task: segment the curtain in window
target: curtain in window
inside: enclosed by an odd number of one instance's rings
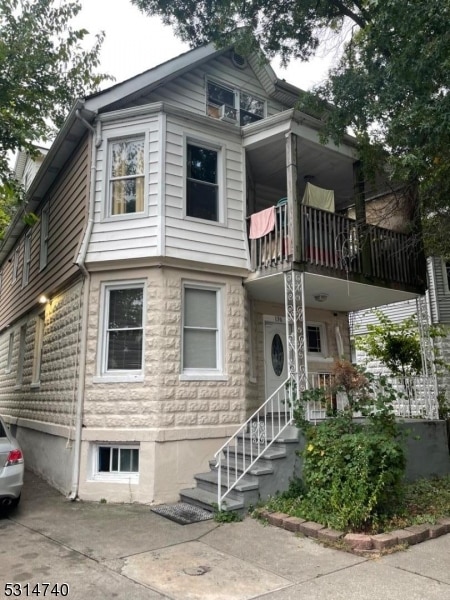
[[[133,140],[117,142],[112,145],[112,156],[111,177],[112,215],[140,212],[144,212],[144,140]]]

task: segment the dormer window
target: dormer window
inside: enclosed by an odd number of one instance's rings
[[[207,81],[207,112],[208,116],[228,122],[233,123],[238,123],[242,126],[263,119],[265,115],[265,102],[258,98],[245,92],[211,81]]]

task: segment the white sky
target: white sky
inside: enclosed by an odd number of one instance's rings
[[[176,38],[171,28],[164,26],[158,18],[145,16],[128,0],[82,0],[83,8],[73,25],[86,28],[92,34],[105,31],[106,37],[102,47],[100,70],[114,76],[117,83],[155,66],[188,50],[188,46]],[[327,57],[314,59],[311,63],[292,62],[286,70],[281,69],[277,60],[271,63],[278,77],[286,79],[290,83],[306,90],[324,78],[333,55],[332,51]],[[106,86],[113,85],[110,81]]]

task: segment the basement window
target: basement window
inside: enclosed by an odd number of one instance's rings
[[[116,479],[120,481],[138,481],[139,471],[139,447],[135,446],[103,444],[96,447],[95,458],[94,479],[99,480],[107,480]]]

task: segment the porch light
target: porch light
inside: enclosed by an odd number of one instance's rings
[[[328,296],[328,294],[326,293],[320,293],[313,296],[316,301],[321,303],[327,300]]]
[[[49,302],[49,298],[44,294],[43,294],[39,296],[38,301],[41,304],[45,304]]]

